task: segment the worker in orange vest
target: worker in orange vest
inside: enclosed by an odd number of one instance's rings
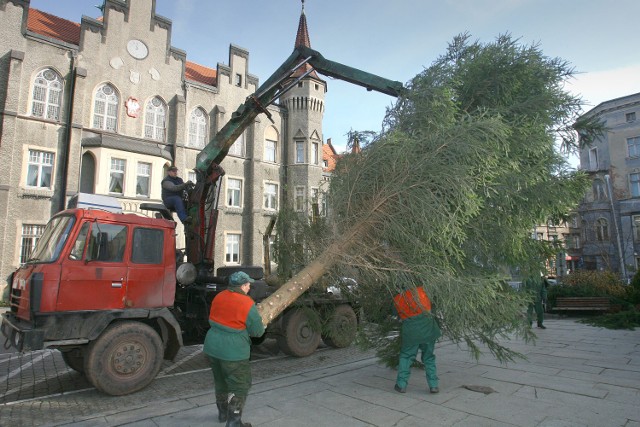
[[[241,419],[242,412],[252,381],[250,363],[250,350],[251,342],[250,337],[261,337],[265,330],[260,315],[252,298],[247,295],[254,280],[244,272],[238,271],[229,276],[228,289],[220,292],[213,300],[210,311],[209,322],[211,327],[206,336],[203,351],[209,358],[214,378],[214,386],[220,422],[227,422],[226,427],[251,427],[251,423],[244,423]]]
[[[434,351],[436,341],[441,335],[441,331],[431,312],[431,302],[422,286],[408,289],[394,297],[394,308],[402,322],[401,329],[401,348],[400,352],[397,378],[395,386],[395,390],[401,393],[405,393],[411,372],[411,367],[416,358],[419,349],[425,369],[428,386],[431,393],[439,393],[439,379],[437,375],[436,362]]]

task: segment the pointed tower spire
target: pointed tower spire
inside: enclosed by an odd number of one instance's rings
[[[311,47],[307,24],[306,17],[304,10],[304,0],[302,0],[302,9],[297,32],[294,49],[301,46],[310,48]]]
[[[311,48],[311,46],[309,34],[306,17],[304,9],[304,4],[305,0],[302,0],[302,7],[294,48],[303,47]],[[311,66],[309,64],[305,64],[297,69],[292,75],[293,78],[299,76],[308,70]],[[319,77],[314,69],[309,76],[316,79],[319,79]]]

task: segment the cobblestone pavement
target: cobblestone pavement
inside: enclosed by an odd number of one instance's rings
[[[177,398],[187,395],[201,394],[212,390],[213,380],[201,345],[183,347],[173,363],[166,360],[157,378],[145,390],[126,396],[107,396],[94,389],[86,380],[83,375],[68,368],[57,350],[47,350],[21,354],[0,354],[0,425],[6,425],[4,420],[11,420],[11,427],[53,425],[71,419],[81,419],[97,413],[113,413],[143,406],[154,401]],[[254,382],[314,367],[329,366],[372,357],[370,352],[362,352],[355,347],[340,349],[322,347],[314,354],[305,358],[288,357],[278,352],[275,340],[267,340],[252,351],[252,373]]]

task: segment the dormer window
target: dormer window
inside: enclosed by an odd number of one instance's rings
[[[235,74],[235,86],[240,87],[242,87],[242,75],[240,74]]]

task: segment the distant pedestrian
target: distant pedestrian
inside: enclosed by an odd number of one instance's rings
[[[402,322],[401,329],[401,346],[395,390],[405,394],[411,372],[411,367],[416,358],[418,351],[420,351],[425,370],[427,382],[431,393],[439,393],[439,379],[437,375],[436,362],[434,351],[436,341],[441,335],[441,331],[431,312],[431,302],[422,286],[406,290],[394,297],[394,308]]]
[[[547,298],[546,280],[541,276],[528,276],[523,283],[524,290],[532,296],[527,310],[527,318],[531,327],[533,323],[533,313],[535,310],[537,321],[537,327],[543,329],[547,327],[543,325],[544,319],[544,313],[543,302],[545,302]]]
[[[167,176],[162,180],[161,185],[162,186],[161,195],[163,203],[169,210],[173,210],[177,213],[178,217],[182,223],[189,223],[192,219],[187,214],[182,197],[183,190],[194,184],[190,181],[185,183],[177,174],[178,170],[177,166],[170,166],[167,171]]]
[[[260,316],[253,300],[247,295],[253,280],[245,272],[237,272],[229,276],[229,284],[228,289],[221,292],[214,298],[211,306],[209,320],[210,328],[205,339],[203,351],[209,358],[214,378],[214,386],[216,398],[216,402],[219,412],[218,418],[220,422],[227,421],[226,427],[251,427],[251,423],[243,423],[241,419],[242,412],[252,383],[250,363],[250,350],[251,342],[250,337],[261,337],[265,330]]]

